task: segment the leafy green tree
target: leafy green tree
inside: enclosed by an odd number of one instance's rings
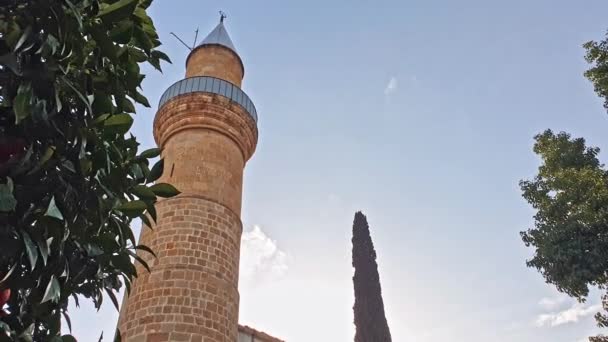
[[[594,41],[590,41],[584,44],[583,46],[586,50],[585,58],[588,63],[593,64],[591,68],[585,72],[585,76],[593,83],[595,91],[600,97],[604,99],[604,107],[608,110],[608,32],[605,39],[599,42]]]
[[[548,283],[553,284],[561,291],[581,301],[585,301],[588,296],[590,286],[608,291],[608,172],[597,158],[600,149],[593,147],[587,147],[583,138],[572,139],[569,134],[563,132],[556,134],[549,130],[535,137],[534,151],[543,159],[535,179],[520,182],[524,198],[533,206],[536,211],[534,228],[521,233],[524,243],[535,248],[534,258],[526,262],[528,266],[538,269]],[[584,74],[592,83],[597,94],[604,99],[604,107],[608,110],[608,35],[601,42],[589,41],[582,46],[586,49],[585,60],[593,66]],[[608,328],[608,316],[598,312],[595,317],[599,327]],[[608,342],[608,337],[602,335],[590,338],[590,342]],[[608,313],[608,293],[602,299],[603,309]]]
[[[144,77],[140,71],[140,64],[149,63],[160,70],[160,60],[170,61],[167,56],[156,49],[160,44],[152,21],[146,12],[152,0],[2,0],[0,5],[0,303],[0,341],[75,341],[70,335],[60,336],[61,316],[70,325],[67,309],[70,296],[77,304],[79,298],[88,298],[98,309],[106,295],[118,307],[115,293],[124,285],[128,291],[136,273],[132,258],[144,263],[137,251],[153,252],[145,246],[137,246],[129,224],[138,217],[147,224],[156,217],[154,205],[158,197],[172,197],[179,192],[169,184],[153,184],[164,170],[162,160],[150,167],[150,159],[159,156],[160,150],[152,149],[138,153],[138,141],[130,134],[136,102],[149,107],[148,100],[138,90]]]
[[[608,328],[608,315],[601,313],[597,313],[595,316],[598,326],[602,328]],[[590,342],[608,342],[608,337],[603,335],[598,335],[600,336],[590,337]],[[608,295],[604,295],[602,298],[602,304],[603,310],[607,311],[608,313]]]
[[[352,253],[352,263],[355,270],[353,279],[355,299],[354,309],[354,321],[356,328],[355,342],[391,342],[391,335],[385,315],[375,251],[366,217],[363,213],[357,212],[354,217],[352,242],[353,246]]]
[[[565,133],[554,134],[550,129],[535,137],[534,151],[542,158],[542,164],[535,179],[520,182],[524,197],[536,210],[535,227],[521,233],[525,245],[537,247],[534,256],[526,265],[539,269],[549,284],[554,284],[559,290],[577,298],[584,298],[589,294],[589,286],[600,286],[608,284],[608,204],[608,175],[596,157],[600,149],[586,147],[584,138],[573,139]]]
[[[568,133],[554,134],[550,129],[535,137],[534,152],[541,156],[542,162],[535,179],[520,182],[523,196],[533,207],[536,211],[534,227],[521,233],[525,245],[535,247],[535,253],[532,259],[527,261],[527,265],[537,269],[544,277],[547,282],[556,286],[558,290],[584,302],[588,295],[590,286],[606,289],[608,284],[608,172],[597,158],[600,149],[593,147],[587,147],[583,138],[572,139]],[[606,318],[598,312],[597,321],[601,327],[606,327]],[[606,342],[605,337],[600,336],[590,339],[594,342]],[[604,299],[604,307],[608,308]]]

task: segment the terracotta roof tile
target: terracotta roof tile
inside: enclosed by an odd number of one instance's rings
[[[245,325],[239,325],[238,331],[243,333],[251,335],[266,342],[285,342],[285,341],[274,337],[250,327]]]

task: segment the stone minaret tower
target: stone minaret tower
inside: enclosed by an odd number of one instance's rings
[[[179,196],[161,201],[156,205],[158,220],[153,230],[143,227],[139,242],[156,251],[157,259],[145,253],[141,254],[151,266],[151,274],[138,265],[139,278],[134,282],[130,296],[123,303],[118,326],[122,336],[122,341],[134,342],[187,341],[212,342],[236,342],[237,338],[239,303],[238,282],[240,247],[242,224],[240,220],[244,166],[254,152],[258,137],[256,108],[240,87],[244,73],[244,65],[224,27],[222,15],[220,23],[189,55],[186,61],[186,78],[170,86],[161,98],[154,122],[154,136],[164,159],[164,173],[159,182],[171,183],[182,192]]]

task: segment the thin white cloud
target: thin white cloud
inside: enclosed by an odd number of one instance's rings
[[[568,302],[571,301],[570,298],[564,295],[558,295],[560,296],[551,297],[547,297],[543,298],[539,301],[539,305],[544,309],[548,311],[555,310],[561,307]]]
[[[240,274],[242,279],[249,283],[255,284],[265,280],[275,280],[284,276],[287,272],[289,268],[288,261],[289,258],[287,253],[280,249],[276,241],[272,239],[263,231],[261,227],[256,225],[253,230],[244,232],[242,236],[241,243]]]
[[[388,82],[385,88],[384,92],[386,96],[387,96],[393,93],[397,90],[398,86],[398,81],[396,77],[394,76],[392,76]]]
[[[580,303],[576,303],[569,308],[564,310],[549,313],[545,313],[538,316],[535,322],[536,326],[541,327],[554,327],[571,323],[575,323],[586,317],[593,315],[601,309],[601,304],[591,305],[590,306]]]

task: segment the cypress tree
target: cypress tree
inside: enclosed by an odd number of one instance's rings
[[[391,342],[391,336],[385,314],[377,263],[376,260],[376,254],[371,237],[369,228],[366,217],[362,212],[357,212],[354,217],[352,242],[353,246],[352,254],[355,271],[353,279],[355,299],[354,309],[354,322],[356,327],[355,342]]]

